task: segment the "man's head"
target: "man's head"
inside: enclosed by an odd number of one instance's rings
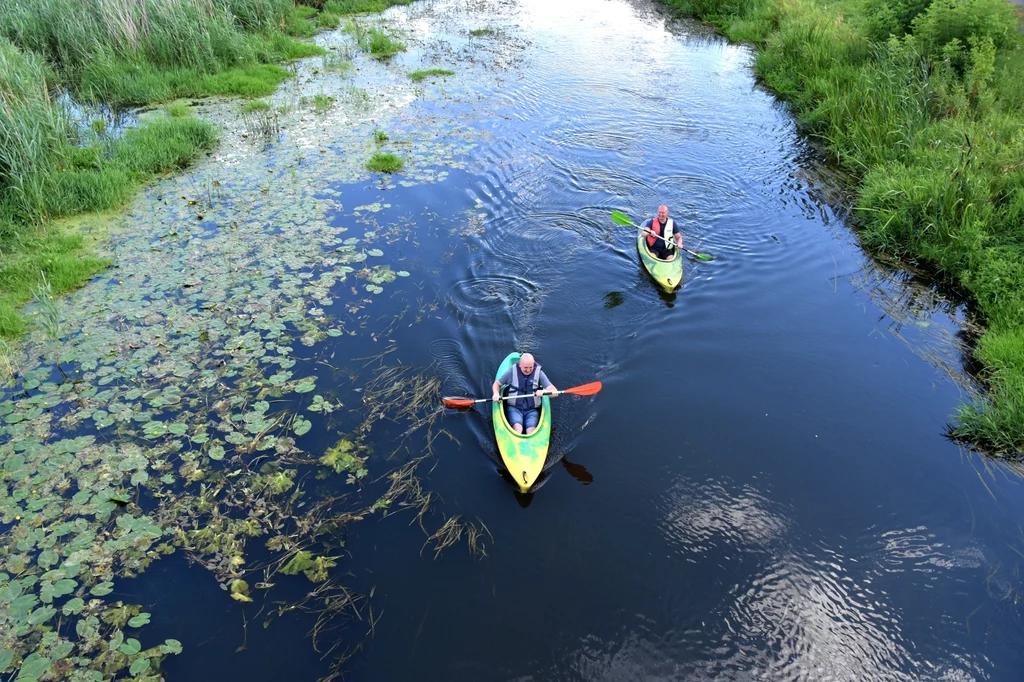
[[[518,364],[522,372],[527,375],[532,373],[535,365],[535,358],[529,353],[522,354]]]
[[[657,211],[657,217],[660,222],[664,222],[667,220],[669,213],[669,208],[665,205],[660,205]]]

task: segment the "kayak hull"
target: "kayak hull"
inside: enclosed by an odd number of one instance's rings
[[[664,290],[671,292],[678,288],[682,282],[683,270],[683,259],[678,252],[670,262],[656,258],[647,247],[645,234],[638,231],[637,242],[637,249],[642,263],[649,274]]]
[[[521,491],[526,492],[533,486],[542,472],[547,456],[550,440],[551,425],[550,410],[550,398],[545,395],[542,399],[541,415],[537,428],[528,436],[515,433],[507,418],[504,407],[505,401],[492,403],[492,420],[498,449],[504,464]],[[495,381],[519,360],[521,353],[513,352],[504,359],[496,372]],[[502,386],[503,395],[507,386]]]

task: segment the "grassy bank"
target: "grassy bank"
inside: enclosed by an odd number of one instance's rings
[[[298,7],[290,0],[13,0],[0,13],[0,337],[16,337],[27,327],[18,309],[45,276],[56,294],[75,288],[106,267],[107,262],[94,256],[81,234],[53,222],[58,218],[119,208],[129,201],[140,184],[159,174],[183,167],[216,143],[215,128],[188,115],[187,107],[177,102],[119,138],[106,133],[101,126],[83,129],[72,122],[66,102],[54,94],[64,88],[78,101],[126,105],[150,104],[210,95],[265,96],[291,74],[277,62],[325,53],[319,46],[297,40],[338,24],[342,14],[379,10],[405,2],[338,0]]]
[[[1024,446],[1024,88],[1024,54],[1017,15],[1005,0],[662,0],[670,7],[717,24],[731,39],[756,43],[756,72],[768,85],[791,103],[805,130],[823,140],[835,159],[858,177],[856,216],[864,245],[923,265],[967,291],[987,328],[974,353],[984,366],[990,393],[979,405],[961,407],[955,434],[1001,454],[1019,453]]]

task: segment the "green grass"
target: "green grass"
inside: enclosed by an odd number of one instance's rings
[[[267,102],[263,100],[252,100],[243,104],[240,111],[244,114],[267,111],[271,109],[271,105]]]
[[[327,0],[323,6],[323,11],[339,15],[345,15],[363,13],[381,12],[390,7],[397,5],[409,5],[414,0]]]
[[[791,103],[805,131],[823,141],[832,155],[858,178],[855,214],[862,241],[867,247],[925,264],[969,294],[987,328],[974,350],[991,392],[976,405],[962,406],[955,434],[1001,454],[1024,450],[1024,135],[1024,43],[1012,7],[1002,0],[667,0],[666,4],[715,23],[732,39],[757,44],[756,70],[763,81]]]
[[[408,76],[412,81],[417,82],[421,81],[429,77],[442,76],[451,76],[456,73],[452,70],[436,68],[430,68],[432,69],[419,70],[408,73]]]
[[[483,28],[469,30],[469,36],[475,37],[492,36],[496,34],[495,29],[487,27]]]
[[[374,130],[374,138],[377,143],[380,144],[388,140],[389,138],[388,134],[381,130]]]
[[[181,118],[190,115],[191,111],[189,105],[183,102],[176,101],[168,104],[165,108],[166,115],[172,118]]]
[[[336,98],[322,94],[316,94],[313,99],[314,111],[319,114],[322,114],[334,107],[335,99]]]
[[[353,34],[360,49],[378,59],[386,59],[405,50],[406,45],[382,29],[374,27],[367,30],[354,21],[349,21],[344,30]]]
[[[366,165],[367,169],[374,172],[387,173],[395,173],[402,169],[404,165],[404,161],[399,157],[393,153],[377,152],[369,160]]]

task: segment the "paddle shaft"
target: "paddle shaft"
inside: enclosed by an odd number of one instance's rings
[[[531,397],[534,394],[516,394],[508,396],[503,396],[499,397],[500,401],[514,400],[518,399]],[[493,398],[484,398],[480,399],[475,399],[471,401],[473,403],[493,402]],[[563,392],[558,391],[557,392],[543,393],[543,395],[547,395],[553,398]],[[446,399],[449,400],[456,400],[454,399]]]

